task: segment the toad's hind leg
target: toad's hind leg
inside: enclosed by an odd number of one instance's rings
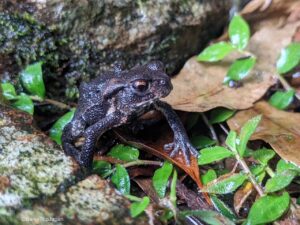
[[[77,149],[74,145],[73,142],[77,140],[80,136],[82,136],[84,130],[85,124],[82,122],[74,121],[72,121],[66,125],[63,130],[62,137],[62,144],[65,154],[72,157],[76,158],[76,155],[77,157],[79,151]]]
[[[85,138],[85,140],[80,153],[77,155],[76,159],[78,163],[82,166],[86,167],[90,167],[92,163],[94,150],[94,147],[97,140],[104,132],[114,127],[118,126],[122,124],[121,117],[117,112],[116,114],[112,114],[107,116],[91,126],[87,128],[83,135]]]

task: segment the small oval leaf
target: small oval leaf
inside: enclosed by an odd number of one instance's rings
[[[216,161],[233,156],[233,153],[227,149],[223,147],[219,146],[213,146],[215,147],[210,147],[203,149],[200,151],[200,155],[198,159],[198,163],[199,165],[203,165],[211,163],[215,161]]]
[[[139,154],[139,150],[135,148],[130,146],[126,146],[122,144],[117,144],[119,145],[116,145],[109,151],[107,155],[120,160],[127,161],[133,161],[138,160]]]
[[[228,225],[232,225],[236,224],[234,223],[227,218],[223,216],[219,213],[211,210],[192,210],[190,211],[181,211],[179,212],[179,216],[183,219],[187,216],[193,216],[197,217],[201,219],[201,221],[205,222],[205,224],[214,225],[224,225],[224,224]]]
[[[16,98],[17,96],[14,86],[10,83],[1,83],[2,93],[4,97],[8,100],[12,100]]]
[[[104,178],[108,176],[111,172],[112,171],[111,166],[111,164],[105,161],[101,160],[94,160],[92,165],[92,169],[93,173],[97,174],[101,177]]]
[[[265,191],[268,192],[275,192],[280,190],[284,188],[290,184],[297,174],[296,171],[288,170],[286,170],[279,173],[276,173],[272,178],[268,179],[268,180],[265,186]]]
[[[230,43],[224,42],[221,42],[211,45],[206,48],[198,55],[197,60],[200,61],[210,62],[214,62],[218,61],[222,59],[234,50],[234,49]]]
[[[49,132],[49,135],[53,141],[54,140],[57,144],[61,145],[62,144],[61,140],[62,132],[66,124],[67,124],[71,121],[73,117],[75,112],[75,108],[73,109],[72,109],[57,120],[51,128]]]
[[[114,174],[112,175],[111,180],[115,185],[118,190],[123,194],[130,194],[130,179],[127,171],[122,165],[118,164],[116,166],[116,170]]]
[[[290,200],[289,194],[285,191],[281,196],[271,195],[269,195],[262,197],[256,201],[255,202],[252,206],[249,213],[246,224],[249,225],[263,224],[268,223],[274,221],[283,215],[284,212],[288,209]]]
[[[202,190],[204,192],[212,193],[217,194],[225,194],[230,193],[234,191],[240,186],[242,185],[247,178],[248,177],[244,174],[243,174],[237,173],[239,174],[234,174],[229,176],[225,175],[207,184]]]
[[[286,47],[287,48],[282,49],[281,53],[276,65],[277,69],[277,71],[281,74],[286,73],[293,69],[293,68],[299,64],[300,60],[300,43],[291,43],[291,44]]]
[[[230,118],[235,112],[235,110],[233,110],[225,108],[215,108],[217,109],[213,109],[210,114],[210,118],[209,122],[212,124],[219,123],[223,122]]]
[[[276,167],[276,172],[281,172],[285,170],[293,170],[299,173],[300,173],[300,167],[298,167],[295,165],[289,162],[283,161],[285,160],[280,159],[277,164]]]
[[[267,165],[268,161],[274,157],[275,156],[275,152],[273,150],[269,149],[259,149],[255,151],[252,154],[253,157],[263,165]]]
[[[205,185],[217,178],[217,174],[216,174],[215,170],[211,169],[209,169],[205,174],[201,176],[201,180],[203,185]]]
[[[250,31],[249,26],[245,20],[239,15],[235,15],[232,19],[229,25],[229,36],[232,44],[238,47],[238,49],[242,50],[247,46],[250,36]]]
[[[23,85],[27,91],[31,94],[36,95],[43,99],[45,95],[45,88],[43,80],[42,66],[42,62],[39,62],[29,65],[21,72],[20,77],[21,80]]]
[[[225,141],[226,144],[232,152],[236,153],[236,144],[237,134],[236,132],[231,130],[227,136],[226,140]]]
[[[192,136],[191,141],[192,144],[195,148],[200,149],[208,147],[216,144],[216,141],[209,138],[209,137],[201,135],[195,135],[197,136]]]
[[[252,69],[254,67],[256,60],[254,57],[248,57],[250,58],[239,59],[237,60],[230,66],[225,79],[224,80],[228,81],[230,80],[239,81],[246,77]]]
[[[276,108],[282,110],[287,108],[293,100],[295,92],[294,90],[289,90],[287,91],[277,91],[273,94],[269,100],[269,103]]]
[[[143,199],[139,202],[135,202],[131,204],[130,208],[130,212],[132,217],[136,217],[142,213],[148,206],[150,202],[150,201],[149,197],[143,197]]]
[[[32,115],[33,115],[34,111],[34,106],[32,101],[30,97],[27,95],[23,93],[22,93],[18,96],[17,97],[17,101],[12,104],[14,107],[26,112]]]
[[[236,216],[232,211],[229,206],[226,205],[223,201],[218,198],[217,197],[216,195],[212,195],[211,198],[211,199],[213,203],[213,204],[218,211],[224,216],[231,220],[236,220],[237,218]]]
[[[162,167],[156,170],[152,179],[153,185],[159,197],[162,198],[165,196],[167,186],[169,178],[171,174],[173,169],[173,165],[171,163],[167,162],[165,162]]]
[[[245,123],[241,129],[239,137],[240,142],[239,143],[237,146],[238,151],[241,156],[243,156],[247,146],[247,144],[251,136],[255,131],[261,119],[261,115],[260,115],[251,119]]]

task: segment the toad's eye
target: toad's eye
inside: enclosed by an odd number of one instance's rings
[[[137,92],[138,92],[142,93],[147,91],[149,87],[149,82],[145,80],[136,80],[135,82],[134,80],[133,87]]]

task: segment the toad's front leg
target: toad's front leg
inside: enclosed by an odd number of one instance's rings
[[[91,167],[93,158],[94,148],[96,142],[99,137],[106,131],[114,127],[118,126],[122,124],[121,119],[121,115],[118,113],[113,113],[109,115],[100,120],[94,124],[87,128],[83,134],[84,138],[85,138],[84,143],[81,148],[81,150],[75,157],[76,161],[81,165],[79,166],[87,167],[87,168]]]
[[[165,145],[165,150],[170,150],[172,149],[170,156],[173,157],[181,150],[184,156],[187,165],[190,165],[190,159],[191,155],[197,157],[198,153],[196,149],[194,148],[190,142],[183,125],[179,118],[170,105],[166,103],[161,101],[158,101],[154,103],[154,107],[158,110],[162,112],[165,116],[169,124],[173,131],[174,135],[174,140],[172,143],[168,144]]]

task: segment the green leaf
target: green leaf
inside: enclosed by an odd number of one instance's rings
[[[112,171],[111,164],[105,161],[101,160],[94,160],[92,166],[92,172],[99,175],[100,177],[104,178],[108,176]]]
[[[222,201],[214,195],[212,195],[211,198],[212,202],[215,207],[222,215],[227,217],[228,219],[232,220],[236,220],[237,218],[236,216],[228,206]]]
[[[17,96],[14,86],[10,83],[1,83],[2,93],[4,97],[8,100],[12,100],[16,98]]]
[[[75,111],[75,109],[71,109],[71,110],[58,119],[51,128],[49,132],[49,134],[50,138],[56,142],[56,143],[60,145],[62,144],[61,140],[62,132],[66,124],[68,124],[72,119],[74,115]]]
[[[233,153],[227,149],[223,147],[219,146],[213,146],[215,147],[210,147],[203,149],[200,151],[200,155],[198,159],[198,164],[201,165],[209,164],[210,163],[216,161],[233,156]]]
[[[163,224],[168,224],[168,221],[172,219],[174,216],[174,214],[172,210],[170,209],[165,208],[162,212],[162,215],[159,216],[159,220],[163,222]]]
[[[253,57],[247,57],[249,58],[238,59],[230,66],[226,76],[224,80],[225,82],[230,80],[239,81],[245,78],[249,73],[254,66],[256,61],[257,60]]]
[[[130,194],[130,179],[127,171],[122,165],[118,164],[116,166],[116,170],[114,174],[112,175],[111,179],[112,183],[114,183],[116,187],[121,193],[125,195],[126,194]]]
[[[231,43],[239,49],[242,50],[247,46],[250,36],[250,31],[249,26],[245,20],[240,16],[239,15],[235,15],[232,19],[229,25],[229,37],[231,41]]]
[[[261,174],[261,173],[265,171],[265,166],[263,165],[252,165],[251,167],[250,165],[250,170],[253,175],[257,176]]]
[[[264,149],[259,149],[253,152],[252,155],[254,158],[255,159],[263,165],[267,165],[268,161],[274,157],[275,156],[275,152],[273,150],[269,149],[262,148]]]
[[[286,170],[292,170],[298,172],[296,173],[300,173],[300,167],[298,167],[295,165],[291,163],[285,161],[281,159],[282,160],[279,160],[276,166],[276,172],[282,172]]]
[[[293,100],[295,92],[294,90],[289,90],[287,91],[277,91],[273,94],[269,100],[269,103],[276,108],[282,110],[287,108]]]
[[[262,183],[263,180],[266,175],[265,169],[266,171],[266,166],[264,165],[255,165],[255,164],[251,166],[250,167],[251,174],[253,174],[258,182],[258,183]]]
[[[120,160],[127,161],[133,161],[138,160],[139,154],[139,150],[135,148],[130,146],[126,146],[122,144],[117,144],[119,145],[116,145],[111,149],[107,155]]]
[[[227,146],[231,149],[231,151],[235,153],[236,151],[236,142],[237,134],[236,132],[231,130],[227,136],[226,140],[225,142]]]
[[[210,120],[209,120],[211,124],[220,123],[225,121],[231,117],[235,112],[236,111],[225,108],[215,108],[217,109],[213,109],[210,114]]]
[[[281,196],[271,195],[269,195],[262,197],[256,201],[255,202],[252,206],[249,213],[247,220],[247,225],[252,225],[269,223],[281,217],[287,210],[289,206],[290,198],[288,193],[284,192]]]
[[[239,174],[234,174],[227,178],[213,181],[214,182],[211,182],[201,190],[204,192],[205,192],[217,194],[224,194],[231,193],[237,189],[238,187],[242,185],[247,178],[248,177],[244,174],[238,173]]]
[[[277,71],[281,74],[286,73],[293,69],[293,68],[299,64],[300,60],[300,43],[290,43],[286,48],[282,49],[279,59],[277,61],[276,68],[277,66]]]
[[[297,174],[295,171],[290,170],[286,170],[279,173],[276,173],[273,177],[268,180],[265,186],[265,191],[268,192],[275,192],[284,188],[290,184]]]
[[[220,42],[209,46],[206,48],[198,55],[197,60],[200,61],[211,62],[215,62],[221,60],[230,53],[234,50],[234,48],[230,43],[224,42]]]
[[[162,167],[156,170],[152,179],[153,185],[159,197],[162,198],[165,196],[167,186],[169,178],[171,174],[173,169],[173,165],[171,163],[167,162],[165,162]]]
[[[198,136],[192,136],[191,141],[192,144],[195,148],[200,149],[211,146],[216,144],[216,141],[209,138],[209,137],[201,135],[196,135]]]
[[[237,146],[238,151],[241,157],[242,156],[243,156],[247,146],[247,144],[251,136],[255,131],[261,119],[261,115],[260,115],[251,119],[245,123],[241,129],[241,131],[239,137],[239,141],[240,141],[238,145]]]
[[[210,225],[224,225],[224,224],[228,225],[232,225],[236,224],[234,223],[227,218],[216,212],[211,210],[193,210],[189,211],[181,211],[179,212],[179,216],[183,219],[187,216],[195,216],[201,219],[201,221],[202,221]]]
[[[20,77],[21,80],[23,85],[27,91],[31,94],[36,95],[43,99],[45,95],[45,88],[43,80],[42,66],[42,62],[38,62],[28,66],[21,72]]]
[[[142,213],[148,206],[150,202],[150,201],[149,197],[143,197],[143,199],[139,202],[135,202],[131,204],[130,208],[130,212],[132,217],[136,217]]]
[[[211,169],[209,169],[205,174],[201,176],[201,180],[203,184],[204,185],[208,184],[208,183],[217,178],[217,174],[216,174],[215,170]]]
[[[17,97],[17,101],[12,104],[14,107],[26,112],[32,115],[33,115],[34,111],[34,106],[32,101],[29,96],[23,93],[22,93],[18,96]]]

